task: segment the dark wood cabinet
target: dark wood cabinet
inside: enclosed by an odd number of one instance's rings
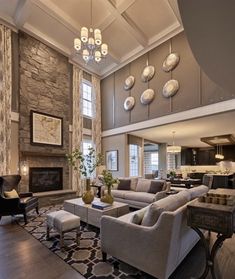
[[[213,148],[183,148],[181,154],[181,165],[214,165],[216,164],[215,155],[215,149]]]

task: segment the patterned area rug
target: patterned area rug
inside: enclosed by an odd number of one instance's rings
[[[28,224],[25,226],[23,220],[19,219],[18,223],[33,236],[53,252],[85,277],[90,279],[99,278],[126,278],[150,279],[154,278],[112,257],[108,257],[106,263],[102,262],[102,258],[100,246],[99,229],[92,226],[81,223],[81,234],[80,245],[76,244],[75,238],[76,232],[65,233],[64,240],[65,247],[60,250],[59,241],[59,235],[55,232],[51,231],[49,240],[46,240],[46,215],[47,213],[62,209],[62,205],[58,205],[56,206],[45,207],[40,209],[40,214],[38,215],[32,210],[28,215]]]

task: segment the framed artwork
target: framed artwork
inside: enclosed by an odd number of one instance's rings
[[[106,166],[107,170],[114,171],[118,171],[118,150],[113,150],[111,151],[106,151]]]
[[[59,146],[63,146],[63,118],[47,114],[42,113],[35,111],[31,111],[31,144],[42,145]]]

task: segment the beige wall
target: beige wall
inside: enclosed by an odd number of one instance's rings
[[[117,150],[118,150],[118,171],[114,171],[112,172],[114,177],[127,176],[128,174],[128,156],[127,139],[127,135],[125,134],[119,134],[121,135],[117,135],[108,137],[102,139],[102,151],[105,159],[105,157],[106,151]]]
[[[17,122],[13,122],[12,120],[11,125],[11,145],[11,159],[10,170],[11,174],[14,174],[19,173],[19,123]]]

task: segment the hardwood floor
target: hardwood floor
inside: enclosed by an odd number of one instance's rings
[[[0,279],[55,279],[83,279],[84,277],[77,272],[33,237],[22,228],[15,223],[11,223],[11,218],[3,217],[0,224]]]
[[[11,222],[11,218],[7,217],[3,217],[0,224],[0,279],[81,279],[85,278],[77,272],[49,250],[22,228],[15,223]],[[205,263],[205,258],[204,251],[201,244],[199,242],[188,255],[172,275],[171,275],[169,279],[189,279],[200,275]],[[232,238],[225,241],[223,246],[219,251],[217,255],[215,268],[216,272],[216,279],[234,279],[235,269],[235,237]],[[212,239],[215,239],[216,235],[212,235]],[[206,278],[211,279],[211,275]]]

